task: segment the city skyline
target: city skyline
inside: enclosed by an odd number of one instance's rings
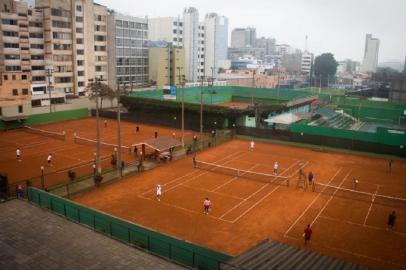
[[[160,0],[145,2],[142,6],[134,5],[128,0],[101,0],[97,2],[117,11],[136,16],[154,18],[154,17],[181,16],[185,7],[193,6],[199,10],[200,20],[203,21],[206,13],[215,12],[229,18],[229,37],[233,28],[252,26],[256,28],[258,38],[262,36],[276,38],[278,44],[287,44],[303,50],[305,46],[305,36],[309,36],[308,43],[308,50],[318,55],[324,52],[330,52],[334,54],[337,60],[352,59],[361,62],[363,58],[365,35],[369,33],[381,40],[381,44],[378,62],[383,62],[391,60],[403,61],[406,51],[406,36],[402,28],[406,23],[406,18],[401,12],[406,9],[406,2],[401,0],[393,0],[389,2],[361,0],[357,1],[344,0],[339,2],[333,1],[309,0],[311,1],[289,0],[282,2],[258,0],[255,5],[247,6],[247,2],[241,0],[216,2],[212,0],[197,0],[193,1],[177,0],[168,5],[166,1]],[[344,38],[348,42],[343,42]],[[290,16],[286,16],[288,12]]]

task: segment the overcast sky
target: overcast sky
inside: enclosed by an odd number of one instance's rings
[[[254,1],[246,0],[147,0],[140,1],[132,0],[95,0],[95,2],[105,5],[117,11],[135,16],[161,17],[182,15],[184,7],[193,6],[199,10],[200,19],[203,20],[206,13],[215,12],[229,18],[229,33],[234,28],[239,27],[254,26],[257,30],[257,36],[274,37],[279,44],[285,43],[301,49],[305,47],[305,36],[308,35],[308,49],[316,55],[325,52],[331,52],[335,55],[337,60],[350,59],[361,61],[363,56],[366,32],[380,39],[379,63],[390,60],[404,60],[406,53],[406,0],[258,0]]]

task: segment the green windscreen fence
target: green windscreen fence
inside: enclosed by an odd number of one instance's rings
[[[342,109],[347,113],[362,121],[386,123],[401,125],[406,125],[406,104],[402,103],[382,101],[378,101],[356,98],[335,96],[332,100],[333,103],[337,104],[338,107]]]
[[[29,125],[27,126],[42,124],[55,122],[68,120],[72,120],[87,117],[89,116],[89,112],[87,108],[80,109],[70,110],[64,111],[60,111],[48,113],[31,115],[24,121],[24,125]],[[0,130],[8,128],[16,128],[22,125],[21,123],[15,122],[11,122],[7,123],[0,120]]]
[[[406,146],[406,129],[392,129],[388,128],[378,127],[376,133],[363,132],[352,130],[338,129],[319,126],[313,126],[302,124],[293,124],[289,127],[291,132],[307,134],[313,135],[317,135],[336,138],[340,138],[352,140],[356,140],[395,146]]]
[[[228,261],[231,257],[227,255],[187,242],[172,237],[109,215],[86,207],[32,187],[28,187],[28,198],[30,202],[39,206],[46,208],[71,220],[84,225],[118,240],[146,249],[155,254],[165,257],[182,264],[199,269],[213,270],[218,268],[219,263]]]
[[[205,86],[203,89],[203,102],[206,104],[218,103],[234,101],[240,101],[238,99],[245,102],[249,102],[253,98],[264,101],[265,100],[274,100],[269,103],[276,103],[276,101],[290,101],[311,96],[314,94],[310,91],[306,91],[287,89],[256,88],[249,87],[229,86],[210,87]],[[189,88],[184,88],[183,98],[185,102],[194,103],[200,103],[200,99],[201,87],[191,87]],[[132,93],[129,95],[136,97],[140,97],[156,99],[163,99],[163,90],[154,90],[152,91],[144,91]],[[183,89],[177,89],[177,101],[181,101]]]

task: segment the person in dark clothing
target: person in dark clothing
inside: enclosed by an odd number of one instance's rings
[[[393,211],[389,214],[388,219],[388,223],[387,221],[388,227],[388,228],[393,229],[394,225],[395,225],[396,217],[396,213],[397,212]]]

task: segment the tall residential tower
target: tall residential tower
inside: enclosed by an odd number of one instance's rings
[[[367,34],[366,37],[364,55],[363,61],[361,67],[361,72],[376,72],[378,62],[379,46],[380,42],[378,38],[373,38],[371,34]]]

